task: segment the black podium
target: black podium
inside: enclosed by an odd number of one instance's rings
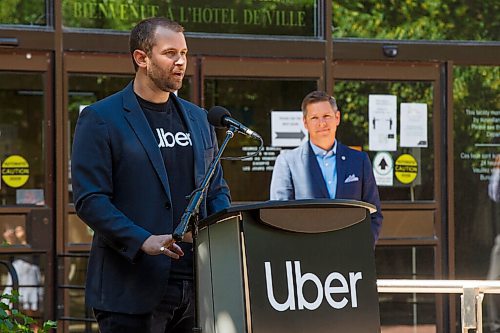
[[[380,331],[379,311],[372,237],[369,214],[375,210],[374,206],[363,202],[346,200],[302,200],[284,202],[270,201],[252,205],[233,206],[200,222],[196,246],[197,288],[197,311],[199,325],[203,333],[305,333],[339,332],[372,333]]]

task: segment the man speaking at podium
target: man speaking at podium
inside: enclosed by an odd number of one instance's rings
[[[371,163],[367,154],[347,147],[336,140],[336,131],[340,121],[340,112],[333,97],[321,91],[313,91],[306,96],[302,102],[303,122],[309,133],[309,140],[293,150],[284,151],[277,157],[272,176],[270,195],[270,200],[295,200],[321,198],[358,200],[376,205],[377,211],[371,215],[371,227],[375,245],[382,225],[383,216],[381,212],[379,195],[372,169]]]
[[[72,156],[72,171],[75,206],[78,216],[95,231],[88,266],[86,288],[86,304],[93,308],[101,333],[191,333],[194,326],[194,290],[192,244],[184,238],[183,242],[173,243],[172,234],[189,202],[188,196],[202,183],[205,173],[218,151],[214,129],[208,124],[206,112],[197,106],[176,96],[174,92],[181,88],[187,62],[187,48],[182,26],[175,22],[161,18],[152,18],[139,22],[130,34],[130,50],[136,72],[134,80],[121,91],[85,108],[79,117],[75,133]],[[230,206],[229,192],[219,163],[200,208],[201,218]]]

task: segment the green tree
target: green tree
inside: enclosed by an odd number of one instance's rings
[[[2,0],[0,7],[0,24],[30,25],[42,26],[47,24],[45,1],[37,0]]]
[[[411,0],[396,1],[392,0],[368,0],[362,1],[336,0],[333,3],[333,38],[349,37],[404,40],[462,40],[493,41],[498,40],[500,33],[500,2],[496,0],[485,0],[481,1],[469,0],[421,0],[417,1]]]

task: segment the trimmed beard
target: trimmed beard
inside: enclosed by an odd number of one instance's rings
[[[171,79],[170,74],[165,74],[156,64],[152,63],[152,67],[147,69],[147,75],[156,86],[161,90],[165,92],[174,92],[178,90],[182,87],[182,80],[179,81]]]

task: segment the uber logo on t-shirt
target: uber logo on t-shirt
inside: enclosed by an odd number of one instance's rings
[[[173,147],[177,144],[181,146],[192,146],[192,142],[190,137],[190,133],[178,132],[177,133],[165,132],[163,128],[157,128],[156,130],[159,140],[158,148],[166,147],[168,148]]]

